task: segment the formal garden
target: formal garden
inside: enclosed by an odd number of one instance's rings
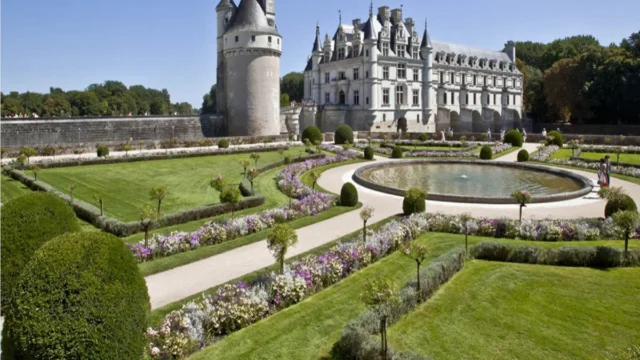
[[[298,143],[287,142],[244,147],[225,144],[192,152],[108,156],[108,148],[98,147],[98,158],[42,159],[31,162],[29,149],[3,167],[2,182],[2,358],[181,359],[443,359],[477,358],[632,359],[639,354],[640,223],[634,198],[640,180],[594,191],[580,171],[593,171],[591,160],[610,152],[613,176],[635,180],[634,147],[565,142],[561,134],[551,134],[538,145],[525,144],[521,132],[512,129],[498,143],[466,138],[442,141],[418,134],[404,134],[398,139],[364,137],[341,125],[330,144],[316,127],[305,128]],[[431,200],[437,189],[468,188],[466,175],[450,178],[429,177],[448,186],[424,188],[420,183],[400,186],[401,196],[394,197],[346,178],[347,174],[372,165],[386,168],[409,161],[438,166],[438,172],[446,173],[448,161],[479,169],[492,161],[505,168],[532,174],[531,178],[558,176],[578,183],[585,192],[561,199],[535,190],[549,183],[526,179],[516,188],[505,186],[506,196],[486,194],[482,207],[466,207],[465,203],[450,204],[451,212],[433,211],[441,200]],[[176,278],[177,273],[212,281],[168,303],[153,302],[158,295],[150,279],[163,283],[165,293],[190,287],[190,278]],[[596,209],[591,217],[572,217],[570,208]],[[503,214],[495,217],[483,215],[483,207]],[[239,275],[221,278],[215,268]],[[323,235],[337,225],[338,238]],[[235,273],[242,256],[243,264],[256,263]]]

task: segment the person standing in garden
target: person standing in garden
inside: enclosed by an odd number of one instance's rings
[[[605,158],[601,159],[600,160],[600,166],[598,172],[598,184],[602,187],[600,188],[604,188],[608,187],[607,170],[607,166],[605,162]]]
[[[489,128],[487,131],[487,137],[488,141],[491,141],[492,140],[491,131]]]
[[[611,163],[609,154],[608,156],[607,154],[604,159],[605,164],[606,168],[606,172],[607,184],[610,185],[611,164]]]
[[[523,142],[526,142],[527,132],[526,134],[526,130],[524,127],[522,130]]]
[[[547,134],[546,128],[543,128],[541,135],[542,135],[543,140],[546,140]]]

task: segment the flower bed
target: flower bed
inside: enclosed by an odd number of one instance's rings
[[[614,153],[619,152],[622,154],[640,154],[640,147],[636,146],[623,146],[601,145],[590,145],[586,146],[582,144],[579,148],[584,152],[605,153],[611,153],[616,154]]]
[[[554,154],[560,149],[557,145],[553,145],[545,146],[544,145],[537,148],[539,149],[531,155],[530,160],[531,161],[547,162],[552,156]]]
[[[214,295],[205,295],[202,299],[188,303],[182,309],[172,312],[166,316],[164,324],[158,329],[148,329],[149,345],[148,351],[152,358],[163,359],[178,359],[198,350],[222,337],[245,327],[298,302],[311,295],[333,284],[393,252],[399,244],[418,238],[426,229],[426,222],[422,213],[397,221],[393,221],[385,225],[378,232],[370,232],[365,243],[358,234],[353,240],[336,245],[320,256],[311,255],[291,263],[282,275],[273,273],[250,284],[241,283],[222,285]]]
[[[460,157],[467,158],[479,158],[479,153],[471,151],[462,151],[454,150],[448,151],[420,150],[415,151],[406,151],[403,153],[403,157],[445,157],[456,158]],[[492,150],[494,155],[508,150],[512,147],[510,144],[496,143],[492,143]],[[391,155],[392,151],[392,148],[384,147],[372,147],[375,152],[386,155]],[[369,145],[358,143],[356,147],[363,150]]]

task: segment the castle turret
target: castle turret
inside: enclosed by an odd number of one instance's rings
[[[503,52],[506,53],[510,60],[515,63],[516,59],[516,47],[514,42],[512,41],[508,41],[505,45]]]
[[[216,96],[217,113],[224,116],[226,112],[226,96],[224,78],[225,71],[224,52],[224,45],[223,36],[227,29],[230,20],[236,7],[231,0],[221,0],[219,4],[216,6],[217,22],[217,55],[216,78],[217,89]]]
[[[280,108],[279,104],[280,90],[280,58],[282,51],[282,39],[275,27],[275,22],[271,25],[265,12],[272,11],[275,21],[274,0],[267,0],[264,10],[258,0],[242,0],[230,20],[223,38],[225,65],[225,72],[224,81],[225,85],[228,131],[228,136],[259,136],[276,135],[280,133]]]
[[[321,45],[321,39],[319,23],[316,27],[316,34],[313,46],[311,59],[312,63],[312,74],[311,79],[312,85],[311,89],[310,98],[317,103],[321,102],[320,96],[321,82],[321,78],[320,69],[319,65],[322,59],[323,51]]]
[[[422,85],[423,92],[422,96],[425,120],[431,121],[431,116],[434,112],[435,104],[434,98],[435,96],[432,81],[433,51],[433,47],[428,32],[426,19],[425,21],[425,28],[420,47],[420,52],[423,62]]]

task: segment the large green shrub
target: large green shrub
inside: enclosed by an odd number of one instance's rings
[[[421,133],[418,138],[420,141],[424,142],[428,141],[429,137],[428,134],[424,133]]]
[[[146,345],[145,330],[148,325],[150,306],[145,281],[138,269],[135,258],[121,240],[112,235],[98,232],[83,232],[62,235],[43,245],[34,255],[17,282],[15,299],[8,306],[5,326],[17,352],[29,359],[141,359]]]
[[[391,155],[391,159],[392,158],[398,159],[403,157],[403,151],[402,147],[398,146],[395,146],[392,151]]]
[[[615,213],[619,211],[633,211],[637,212],[637,206],[634,200],[628,195],[624,194],[614,198],[608,201],[605,207],[605,218],[611,217]]]
[[[343,206],[351,206],[349,207],[355,206],[358,202],[358,193],[356,187],[352,183],[348,182],[343,185],[341,190],[340,197],[340,205]]]
[[[420,189],[416,188],[410,188],[405,194],[402,207],[403,207],[403,212],[405,215],[409,215],[420,212],[425,212],[426,208],[426,202],[425,198],[426,196],[425,192]]]
[[[1,295],[3,308],[7,305],[11,291],[24,267],[33,255],[44,243],[63,233],[79,231],[79,227],[75,213],[67,203],[53,194],[41,192],[35,192],[12,200],[2,207],[2,215],[0,219],[1,239]]]
[[[506,133],[504,139],[504,143],[506,143],[510,144],[515,147],[522,147],[523,143],[523,137],[521,133],[517,130],[516,129],[512,129]]]
[[[557,131],[552,131],[547,134],[547,137],[551,137],[552,138],[550,142],[550,144],[556,145],[562,148],[563,144],[563,136]]]
[[[222,148],[224,149],[229,148],[229,141],[226,139],[222,139],[218,141],[218,148]]]
[[[486,145],[482,147],[480,153],[480,159],[485,160],[491,160],[493,156],[492,148],[490,146]]]
[[[372,160],[374,156],[374,152],[372,147],[371,146],[367,146],[364,150],[364,158],[367,160]]]
[[[97,146],[97,155],[100,159],[100,157],[105,157],[109,155],[109,149],[107,145],[101,144]]]
[[[349,125],[343,124],[336,129],[334,138],[335,144],[345,144],[347,141],[349,144],[353,144],[354,140],[354,136],[352,128]]]
[[[303,144],[305,139],[309,140],[311,144],[313,144],[317,141],[322,143],[323,137],[321,132],[317,127],[313,126],[307,126],[309,127],[305,128],[302,134],[301,140]]]
[[[527,150],[525,149],[523,149],[519,151],[517,155],[517,161],[520,162],[525,162],[529,161],[529,154]]]

